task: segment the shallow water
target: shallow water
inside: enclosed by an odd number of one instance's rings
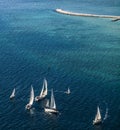
[[[119,8],[120,10],[120,2],[106,1],[75,0],[65,1],[47,0],[37,1],[39,0],[11,1],[6,0],[0,2],[0,77],[0,130],[13,130],[17,129],[22,130],[39,130],[37,129],[46,130],[119,130],[120,124],[119,118],[120,116],[120,52],[120,22],[111,22],[111,19],[91,18],[69,16],[56,13],[53,9],[60,8],[71,11],[87,13],[102,14],[120,15]],[[53,87],[57,107],[61,114],[57,116],[44,113],[44,107],[47,100],[38,103],[34,103],[33,107],[31,111],[25,111],[25,105],[29,102],[30,87],[32,83],[36,95],[38,95],[41,89],[44,76],[48,81],[48,86],[49,90]],[[103,119],[106,112],[106,105],[108,109],[107,118],[101,126],[95,128],[92,124],[92,120],[95,118],[97,104],[100,106],[101,112]],[[14,87],[16,87],[16,99],[10,102],[9,97]],[[69,95],[63,94],[69,86],[71,90],[71,94]],[[48,100],[50,97],[50,90],[47,98]]]

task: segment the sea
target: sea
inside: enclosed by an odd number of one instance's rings
[[[108,15],[116,15],[120,16],[120,0],[0,0],[0,130],[120,130],[120,21],[113,22],[110,18],[81,17],[77,16],[64,15],[56,12],[55,9],[58,8],[68,11],[82,13],[86,13]],[[46,77],[48,84],[48,94],[45,99],[39,102],[35,102],[29,111],[25,109],[25,105],[29,102],[31,85],[33,85],[35,96],[39,95],[42,88],[43,80]],[[51,93],[51,89],[53,89],[57,109],[60,113],[57,115],[51,114],[43,112],[46,104],[47,99],[50,99]],[[97,111],[97,106],[99,106],[102,118],[102,124],[97,126],[92,125]],[[16,97],[11,101],[9,98],[14,88],[16,88]],[[68,95],[63,93],[70,87],[71,93]]]

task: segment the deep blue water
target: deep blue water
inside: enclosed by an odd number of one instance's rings
[[[120,0],[93,0],[95,1],[87,0],[39,0],[1,0],[0,3],[0,130],[79,130],[120,130],[120,52],[120,21],[115,22],[111,22],[111,19],[76,17],[59,14],[54,11],[57,8],[61,8],[67,10],[76,12],[100,14],[116,15],[120,15]],[[46,114],[43,109],[45,105],[46,99],[38,103],[34,103],[33,107],[31,111],[25,111],[25,105],[29,102],[30,87],[32,83],[36,95],[38,95],[41,89],[44,76],[48,81],[48,86],[49,90],[53,87],[57,107],[60,112],[58,116]],[[96,113],[96,108],[98,104],[101,110],[102,118],[104,118],[106,107],[108,108],[108,113],[107,118],[100,127],[93,127],[92,122]],[[16,95],[15,100],[11,101],[10,102],[9,97],[14,87],[16,87]],[[71,90],[70,96],[63,93],[69,86]],[[47,98],[50,99],[50,91]]]

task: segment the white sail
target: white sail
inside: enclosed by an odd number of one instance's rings
[[[35,101],[38,101],[46,97],[47,93],[48,93],[47,86],[47,81],[44,77],[42,89],[38,97],[37,95],[35,98]]]
[[[54,100],[53,90],[51,90],[51,100],[49,105],[49,100],[47,100],[46,107],[44,108],[45,112],[50,113],[55,113],[56,114],[60,112],[56,109],[55,98]]]
[[[47,85],[47,81],[44,77],[44,95],[46,96],[48,92]]]
[[[70,94],[70,90],[69,87],[67,93]]]
[[[46,107],[49,107],[49,100],[47,100]]]
[[[99,106],[97,109],[97,116],[99,120],[101,120],[101,116]]]
[[[40,97],[45,97],[46,96],[48,91],[47,88],[47,81],[48,80],[44,79],[43,84],[42,91],[41,89]]]
[[[68,87],[67,91],[66,91],[63,93],[70,94],[71,93],[69,88]]]
[[[99,106],[97,108],[97,113],[95,119],[95,121],[100,120],[101,120],[101,116]]]
[[[15,96],[15,88],[14,88],[11,95],[10,94],[10,98],[16,97]]]
[[[55,98],[54,100],[53,90],[51,90],[51,97],[50,108],[55,109],[56,109]]]
[[[40,95],[40,97],[42,97],[44,90],[44,82],[42,88]]]
[[[30,99],[29,104],[32,105],[34,100],[34,91],[32,85],[31,88]]]

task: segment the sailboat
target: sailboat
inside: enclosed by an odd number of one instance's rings
[[[44,108],[45,112],[52,113],[56,114],[59,113],[56,108],[56,105],[53,92],[53,88],[51,91],[51,99],[49,104],[49,100],[47,100],[46,107]]]
[[[29,110],[33,104],[34,100],[34,92],[32,84],[31,86],[30,99],[28,104],[27,104],[25,108]]]
[[[69,94],[71,93],[69,87],[68,90],[64,93]]]
[[[93,125],[97,125],[102,123],[102,121],[100,112],[99,105],[97,108],[97,113],[94,120],[93,121]]]
[[[37,101],[41,100],[46,97],[48,92],[47,85],[47,80],[44,78],[42,89],[40,93],[40,95],[35,97],[35,101]]]
[[[11,95],[10,94],[10,99],[13,99],[15,96],[15,88],[14,88]]]

